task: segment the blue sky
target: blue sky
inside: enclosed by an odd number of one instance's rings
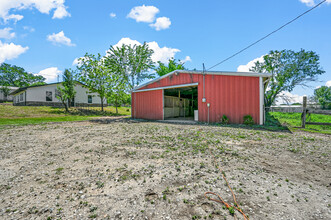
[[[79,0],[0,0],[0,61],[24,67],[27,71],[44,75],[50,83],[56,81],[56,77],[66,68],[76,68],[73,64],[75,59],[82,56],[86,53],[104,53],[110,46],[123,43],[142,43],[146,41],[155,52],[153,59],[164,61],[173,56],[178,59],[185,60],[185,66],[190,69],[196,68],[201,70],[203,62],[208,68],[241,49],[305,11],[320,1],[306,0],[249,0],[228,1],[222,0],[179,0],[138,1],[132,0],[99,0],[95,1]],[[319,78],[320,82],[310,83],[311,89],[296,88],[289,95],[298,98],[303,95],[311,95],[315,87],[327,84],[331,86],[331,0],[329,1],[272,36],[213,70],[229,71],[246,70],[249,62],[266,54],[271,50],[278,50],[287,49],[298,50],[303,49],[316,51],[320,56],[321,67],[327,72]]]

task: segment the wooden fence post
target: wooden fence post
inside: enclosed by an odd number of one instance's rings
[[[303,96],[303,106],[301,118],[302,118],[302,128],[305,128],[306,121],[306,117],[307,101],[307,96]]]

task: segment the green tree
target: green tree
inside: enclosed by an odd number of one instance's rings
[[[323,86],[321,86],[321,87],[314,90],[314,99],[321,105],[323,109],[327,108],[331,108],[331,87]]]
[[[130,88],[131,89],[137,86],[146,79],[154,78],[154,76],[147,71],[154,68],[154,63],[151,58],[152,54],[153,54],[153,50],[149,49],[149,48],[146,42],[142,45],[126,45],[124,44],[120,47],[113,47],[112,45],[107,53],[107,59],[106,64],[114,71],[118,74],[120,74],[124,76]]]
[[[108,103],[111,103],[116,109],[116,114],[118,114],[118,107],[120,107],[125,101],[126,92],[128,91],[128,84],[126,80],[125,76],[123,73],[119,72],[117,66],[111,65],[112,66],[107,66],[111,71],[110,70],[111,73],[109,79],[109,87],[107,95]]]
[[[129,54],[131,49],[128,46],[124,45],[119,48],[113,48],[108,52],[107,57],[106,64],[109,69],[111,69],[112,75],[111,79],[112,86],[108,94],[108,102],[112,104],[116,108],[116,112],[118,115],[118,107],[127,102],[127,94],[131,87],[129,81],[128,66],[130,65]]]
[[[128,95],[126,91],[125,84],[121,83],[118,83],[118,84],[112,87],[112,91],[111,92],[108,96],[108,102],[115,106],[116,110],[116,114],[118,114],[118,107],[120,107],[124,104],[127,104],[128,98],[129,95]]]
[[[109,68],[105,64],[106,59],[99,54],[97,56],[90,54],[86,54],[85,56],[79,59],[79,65],[77,65],[77,76],[79,81],[85,84],[90,91],[97,93],[101,100],[101,111],[104,111],[104,104],[106,100],[107,96],[110,92],[112,79],[111,76],[111,72]]]
[[[13,65],[8,64],[6,63],[2,63],[0,67],[0,85],[7,86],[24,87],[28,86],[35,85],[45,84],[45,79],[43,76],[37,75],[32,74],[25,71],[24,68]]]
[[[63,83],[62,81],[61,85],[57,86],[57,92],[56,97],[61,100],[61,101],[65,108],[66,112],[70,111],[69,110],[69,106],[71,102],[71,100],[75,97],[76,93],[75,88],[75,81],[72,72],[67,69],[66,68],[63,74]]]
[[[292,51],[293,50],[272,51],[267,55],[264,56],[262,62],[256,62],[254,67],[251,68],[250,71],[263,73],[267,72],[272,74],[272,75],[265,93],[265,107],[270,107],[274,102],[276,98],[281,92],[286,91],[291,92],[295,86],[301,86],[306,87],[308,82],[315,81],[317,80],[317,76],[323,74],[324,72],[321,67],[319,61],[319,56],[315,52],[311,51],[306,51],[302,49],[298,52]]]
[[[169,60],[168,65],[163,64],[162,62],[158,61],[159,66],[155,69],[158,75],[161,76],[166,75],[166,74],[174,71],[175,70],[185,70],[184,63],[179,60],[177,62],[176,59],[173,58],[169,59]]]
[[[10,93],[10,88],[9,88],[6,86],[0,86],[0,90],[3,94],[4,98],[4,101],[7,101],[7,98]]]

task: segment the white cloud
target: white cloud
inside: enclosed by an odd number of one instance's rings
[[[34,32],[35,30],[33,27],[25,26],[24,25],[23,29],[29,31],[30,32]]]
[[[166,17],[158,17],[156,20],[156,14],[160,12],[159,9],[154,6],[147,6],[143,5],[141,6],[137,6],[131,9],[130,13],[126,17],[131,18],[137,21],[138,22],[140,22],[151,23],[148,25],[158,31],[162,30],[167,29],[170,27],[171,23],[170,18]]]
[[[263,62],[263,56],[265,55],[262,55],[262,56],[253,60],[249,62],[245,65],[242,65],[238,66],[237,71],[240,72],[251,72],[248,70],[254,66],[255,62],[260,61],[258,62]]]
[[[116,13],[110,13],[110,17],[113,18],[117,17],[116,16]]]
[[[72,43],[70,38],[66,37],[63,31],[60,32],[56,34],[54,33],[52,34],[47,36],[47,40],[51,42],[56,45],[62,44],[68,46],[76,46],[76,45]]]
[[[75,58],[72,64],[72,66],[75,66],[79,64],[80,63],[79,60],[81,58]]]
[[[66,11],[66,6],[64,5],[65,1],[66,0],[1,0],[0,3],[0,18],[2,18],[5,22],[9,20],[18,21],[24,18],[22,17],[24,16],[17,14],[10,14],[10,11],[18,11],[26,9],[31,9],[35,8],[36,9],[40,12],[45,14],[49,14],[51,10],[55,9],[53,16],[53,19],[58,18],[62,18],[70,15],[71,14]]]
[[[191,56],[186,56],[184,60],[183,59],[183,63],[190,62],[192,61],[190,57]]]
[[[296,94],[293,94],[289,92],[285,91],[286,92],[282,92],[277,96],[276,101],[276,105],[285,104],[302,103],[303,98],[304,97]]]
[[[171,24],[171,22],[169,18],[165,17],[161,17],[157,18],[155,23],[154,24],[150,24],[150,27],[152,27],[156,29],[158,31],[169,28]]]
[[[11,28],[3,28],[5,29],[0,29],[0,38],[9,39],[13,38],[15,37],[15,33],[10,31],[13,29]]]
[[[298,0],[301,2],[305,4],[310,7],[313,6],[315,6],[316,2],[315,0]],[[329,4],[331,3],[331,0],[329,0],[325,1]],[[319,0],[318,2],[320,2]]]
[[[56,67],[51,67],[40,71],[38,74],[39,75],[43,76],[45,78],[47,83],[54,82],[57,78],[62,72],[63,71],[61,71]]]
[[[61,19],[65,17],[71,17],[71,14],[67,11],[65,6],[63,5],[60,6],[56,8],[58,9],[55,10],[52,18],[54,19],[56,18]]]
[[[121,47],[123,44],[128,45],[132,45],[130,46],[137,45],[141,45],[141,43],[139,41],[130,39],[131,38],[122,38],[118,43],[113,46],[116,47]]]
[[[164,47],[160,47],[157,42],[153,41],[151,42],[147,42],[148,45],[150,49],[152,49],[154,52],[152,56],[152,60],[155,62],[160,61],[164,63],[168,63],[168,60],[176,55],[176,53],[180,52],[180,50],[175,48]],[[139,41],[130,39],[131,38],[122,38],[118,43],[113,46],[116,47],[120,47],[124,44],[129,45],[142,45]]]
[[[13,43],[7,44],[9,43],[2,43],[0,40],[0,63],[2,63],[6,61],[7,60],[15,59],[16,58],[20,55],[25,52],[30,48],[28,47],[23,47],[20,45],[16,45]]]
[[[22,20],[23,18],[23,16],[22,15],[12,14],[11,15],[7,15],[9,16],[3,18],[3,19],[6,23],[8,20],[13,20],[16,25],[16,22]],[[1,15],[0,13],[0,17],[1,19]]]
[[[156,14],[159,13],[159,9],[154,6],[147,6],[143,5],[141,6],[137,6],[131,9],[130,13],[126,16],[129,18],[131,18],[137,21],[138,22],[143,22],[150,23],[154,22]]]
[[[160,61],[163,63],[168,63],[168,60],[173,57],[174,57],[177,52],[180,52],[180,50],[175,48],[161,47],[163,48],[159,47],[159,46],[157,42],[154,41],[152,42],[147,43],[149,46],[154,52],[152,55],[152,60],[155,62]]]
[[[301,0],[299,1],[307,5],[308,6],[314,6],[315,4],[314,0]]]
[[[82,62],[83,61],[87,61],[90,59],[87,57],[78,57],[76,58],[75,58],[72,64],[72,66],[77,66],[81,65]],[[79,59],[82,59],[82,61],[81,60]]]

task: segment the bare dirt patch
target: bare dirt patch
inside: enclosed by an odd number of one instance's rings
[[[205,199],[204,192],[210,191],[221,194],[226,201],[233,204],[231,194],[220,174],[214,165],[208,147],[214,152],[235,192],[242,209],[252,219],[331,219],[331,155],[331,137],[326,135],[307,133],[290,133],[247,130],[235,128],[194,125],[182,125],[133,121],[123,119],[109,120],[105,121],[91,122],[78,122],[25,126],[2,130],[0,136],[0,219],[7,219],[108,219],[233,219],[229,211],[219,204]],[[240,214],[236,213],[238,219],[243,219]]]

